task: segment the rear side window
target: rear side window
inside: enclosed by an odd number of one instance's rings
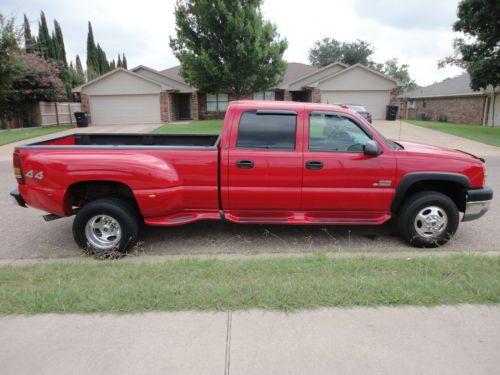
[[[237,144],[238,148],[252,149],[289,150],[293,151],[295,149],[296,135],[296,115],[266,114],[257,114],[257,111],[249,111],[243,113],[240,122],[238,131]]]

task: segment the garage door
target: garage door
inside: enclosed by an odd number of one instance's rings
[[[156,124],[160,123],[160,99],[158,94],[143,94],[141,95],[117,95],[101,96],[91,95],[90,100],[91,121],[93,125],[102,125],[117,124],[121,125],[128,124]]]
[[[390,99],[390,91],[322,91],[321,96],[322,102],[330,104],[342,103],[347,104],[358,104],[364,106],[372,115],[374,119],[385,119],[386,111],[386,107],[389,103]]]

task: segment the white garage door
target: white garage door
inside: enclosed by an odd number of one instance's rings
[[[334,104],[340,103],[347,104],[358,104],[364,106],[372,115],[373,119],[385,119],[386,115],[386,107],[389,103],[390,99],[390,91],[321,91],[321,98],[323,103]]]
[[[90,98],[90,102],[91,120],[93,125],[126,124],[156,124],[160,123],[160,99],[158,94],[143,94],[141,95],[105,95],[107,96],[93,95]]]

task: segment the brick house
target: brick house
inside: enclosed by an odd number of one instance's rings
[[[499,94],[496,94],[496,101],[493,97],[493,92],[491,89],[478,91],[473,91],[470,87],[470,76],[466,73],[453,78],[449,78],[437,83],[424,87],[418,87],[412,91],[404,93],[401,99],[401,117],[404,119],[423,119],[431,121],[446,121],[452,123],[467,124],[492,125],[494,115],[494,126],[500,126],[500,101]],[[493,107],[495,104],[495,112],[493,116]]]
[[[229,102],[238,99],[228,93],[204,93],[189,85],[181,78],[180,65],[160,71],[141,65],[129,70],[116,69],[74,89],[74,94],[82,100],[82,110],[89,114],[90,122],[95,125],[106,124],[139,124],[172,122],[177,120],[223,118]],[[284,78],[277,86],[265,91],[253,93],[242,99],[269,100],[286,100],[310,102],[358,104],[363,105],[372,113],[374,119],[385,118],[386,105],[396,103],[398,81],[360,64],[349,66],[339,63],[334,63],[320,69],[307,64],[295,63],[288,63]]]

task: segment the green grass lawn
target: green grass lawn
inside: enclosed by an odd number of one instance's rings
[[[404,120],[406,122],[416,125],[440,131],[487,144],[500,147],[500,128],[498,127],[494,128],[486,126],[455,124],[438,122],[426,121]]]
[[[54,133],[70,129],[75,127],[75,125],[61,125],[57,126],[49,126],[41,128],[28,128],[20,130],[0,131],[0,145],[3,145],[15,142],[40,136]]]
[[[29,314],[54,312],[71,313],[85,313],[104,312],[123,313],[153,311],[196,310],[236,310],[253,308],[289,310],[330,306],[425,305],[469,303],[500,303],[500,257],[454,255],[438,257],[394,258],[371,257],[333,258],[325,256],[309,256],[301,258],[262,259],[254,260],[174,260],[162,262],[82,261],[0,267],[0,314]]]
[[[198,121],[192,121],[188,124],[166,124],[152,131],[152,133],[159,133],[182,134],[219,134],[221,131],[223,123],[223,120],[202,120]]]

